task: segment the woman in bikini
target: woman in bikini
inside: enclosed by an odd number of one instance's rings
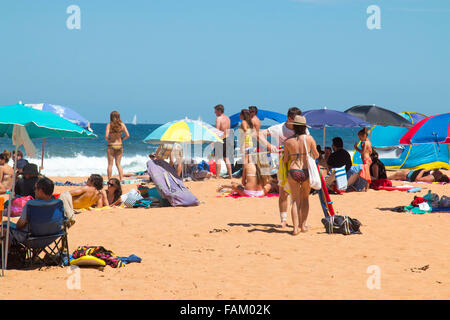
[[[253,124],[251,120],[251,115],[248,109],[242,109],[240,115],[241,124],[240,129],[240,134],[239,132],[241,147],[241,154],[245,155],[244,158],[244,164],[249,162],[249,155],[253,148],[253,142],[252,138]]]
[[[113,111],[110,115],[110,123],[108,123],[106,127],[105,138],[108,141],[107,148],[108,168],[107,169],[108,181],[111,177],[112,173],[112,168],[114,160],[119,174],[119,180],[122,181],[123,177],[123,170],[121,164],[121,160],[123,153],[123,141],[129,138],[130,136],[126,127],[124,123],[120,120],[120,115],[117,111]]]
[[[268,163],[261,163],[259,154],[255,154],[248,157],[249,162],[243,165],[243,171],[241,180],[241,184],[236,183],[234,182],[230,185],[222,185],[218,187],[217,192],[226,191],[234,192],[241,196],[258,197],[263,196],[271,192],[274,186],[271,184],[269,171],[270,167]]]
[[[10,166],[9,167],[8,162],[11,156],[11,154],[9,151],[5,150],[4,152],[0,154],[0,194],[4,194],[9,190],[11,190],[13,182],[14,169]]]
[[[363,164],[361,169],[360,176],[368,182],[365,187],[365,191],[367,191],[371,182],[371,178],[370,169],[372,162],[371,156],[373,151],[372,148],[371,143],[369,139],[368,133],[368,129],[364,128],[358,132],[358,136],[361,142],[361,149],[356,142],[354,146],[356,151],[360,152]]]
[[[307,232],[306,222],[309,210],[309,203],[310,187],[308,167],[307,156],[308,152],[316,160],[319,156],[317,149],[316,143],[312,136],[306,134],[306,130],[307,126],[305,117],[301,116],[296,116],[292,122],[295,135],[284,142],[284,154],[283,159],[288,169],[288,181],[291,193],[292,203],[291,213],[294,229],[292,234],[297,235],[301,232]]]
[[[409,170],[400,170],[396,172],[388,177],[389,180],[397,180],[411,182],[426,182],[430,183],[435,182],[445,183],[449,183],[449,177],[440,170],[427,170],[423,169],[413,170]]]
[[[106,190],[102,190],[102,205],[105,206],[115,206],[120,205],[121,201],[122,190],[121,187],[120,182],[117,178],[112,178],[108,180],[107,184],[107,188]]]

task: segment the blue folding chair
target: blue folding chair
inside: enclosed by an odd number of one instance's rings
[[[19,249],[25,249],[25,265],[32,267],[35,261],[39,261],[45,265],[51,263],[62,266],[67,264],[69,253],[66,226],[66,219],[64,215],[64,208],[63,203],[60,199],[55,199],[50,201],[34,200],[28,201],[26,207],[27,222],[26,229],[22,231],[15,229],[12,235],[12,245]],[[19,232],[23,232],[21,237],[17,236]],[[43,253],[45,253],[44,257],[39,256]]]

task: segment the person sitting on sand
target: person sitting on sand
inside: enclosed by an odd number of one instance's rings
[[[63,201],[64,205],[65,216],[69,219],[72,225],[75,221],[73,217],[74,210],[81,209],[88,209],[95,205],[99,208],[103,207],[102,195],[103,183],[103,177],[97,174],[93,174],[88,178],[86,186],[62,193],[59,198]]]
[[[36,164],[28,163],[23,169],[22,176],[24,177],[18,179],[15,186],[15,194],[18,196],[31,196],[35,199],[35,186],[39,178],[39,174],[38,169]]]
[[[410,170],[404,169],[406,170],[400,170],[396,172],[388,177],[389,180],[396,180],[412,182],[426,182],[430,183],[434,182],[449,183],[449,177],[440,170],[427,170],[423,169],[415,170]]]
[[[381,179],[387,179],[387,176],[385,167],[383,163],[379,158],[378,152],[374,151],[373,151],[371,156],[372,160],[372,163],[370,167],[370,172],[372,181],[380,180]]]
[[[292,234],[297,235],[301,232],[307,232],[306,222],[309,210],[309,197],[311,188],[310,186],[307,155],[308,153],[316,160],[319,156],[315,141],[312,136],[306,134],[307,125],[305,116],[296,116],[292,122],[295,135],[284,142],[284,151],[283,160],[288,170],[288,181],[291,193],[292,201],[291,212],[294,229]]]
[[[115,206],[120,205],[121,201],[122,190],[121,185],[119,180],[115,178],[111,178],[107,183],[107,188],[106,190],[102,190],[102,205],[105,206]]]
[[[24,168],[29,162],[25,159],[24,160],[22,151],[18,150],[17,155],[17,162],[16,166],[17,168],[17,173],[22,173]],[[12,156],[13,161],[16,161],[15,156],[15,151],[13,151]]]
[[[243,165],[243,171],[241,181],[242,185],[234,182],[230,185],[223,185],[219,186],[217,190],[218,192],[229,191],[234,192],[241,196],[259,197],[264,195],[270,192],[273,187],[270,183],[266,165],[262,165],[258,154],[249,157],[249,162]]]
[[[8,165],[8,161],[9,161],[11,154],[11,153],[6,150],[4,152],[0,154],[0,194],[4,194],[9,190],[11,190],[13,182],[14,170],[12,167]]]

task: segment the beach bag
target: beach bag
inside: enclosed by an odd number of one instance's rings
[[[208,172],[210,171],[210,167],[206,161],[204,160],[203,160],[198,164],[198,168],[201,172],[201,170],[204,170]]]
[[[25,196],[23,197],[18,197],[13,199],[11,205],[11,217],[20,217],[22,213],[23,208],[28,201],[35,199],[31,196]],[[7,214],[8,202],[8,201],[4,204],[6,214]]]
[[[442,196],[439,202],[439,207],[444,208],[450,208],[450,198],[446,196]]]
[[[345,191],[347,188],[347,180],[346,167],[344,164],[344,166],[337,168],[333,169],[335,170],[336,184],[338,190]]]
[[[324,226],[327,233],[332,234],[341,234],[345,235],[356,234],[361,234],[360,229],[361,223],[357,219],[353,219],[347,216],[334,215],[324,218],[321,220]]]
[[[308,169],[310,184],[311,188],[316,190],[320,190],[322,186],[321,181],[316,163],[316,161],[311,157],[309,152],[307,153]],[[307,151],[306,139],[306,135],[305,134],[304,139],[305,151]]]
[[[166,170],[162,167],[156,164],[152,159],[147,162],[147,169],[148,173],[155,185],[159,193],[162,198],[168,200],[171,206],[197,206],[199,203],[198,199],[195,197],[183,183],[181,179],[175,176],[170,172]]]
[[[138,201],[143,199],[143,198],[139,192],[134,189],[133,189],[128,192],[128,193],[121,196],[121,199],[124,204],[129,208],[132,208],[135,204]]]

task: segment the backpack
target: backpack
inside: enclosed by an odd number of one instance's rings
[[[321,220],[324,226],[327,233],[332,234],[341,234],[345,235],[356,234],[361,234],[360,230],[361,223],[357,219],[353,219],[347,216],[334,215],[324,218]]]
[[[171,206],[197,206],[199,203],[198,199],[193,195],[183,183],[181,179],[150,159],[147,163],[147,169],[148,173],[155,185],[158,192],[162,198],[168,200]]]

